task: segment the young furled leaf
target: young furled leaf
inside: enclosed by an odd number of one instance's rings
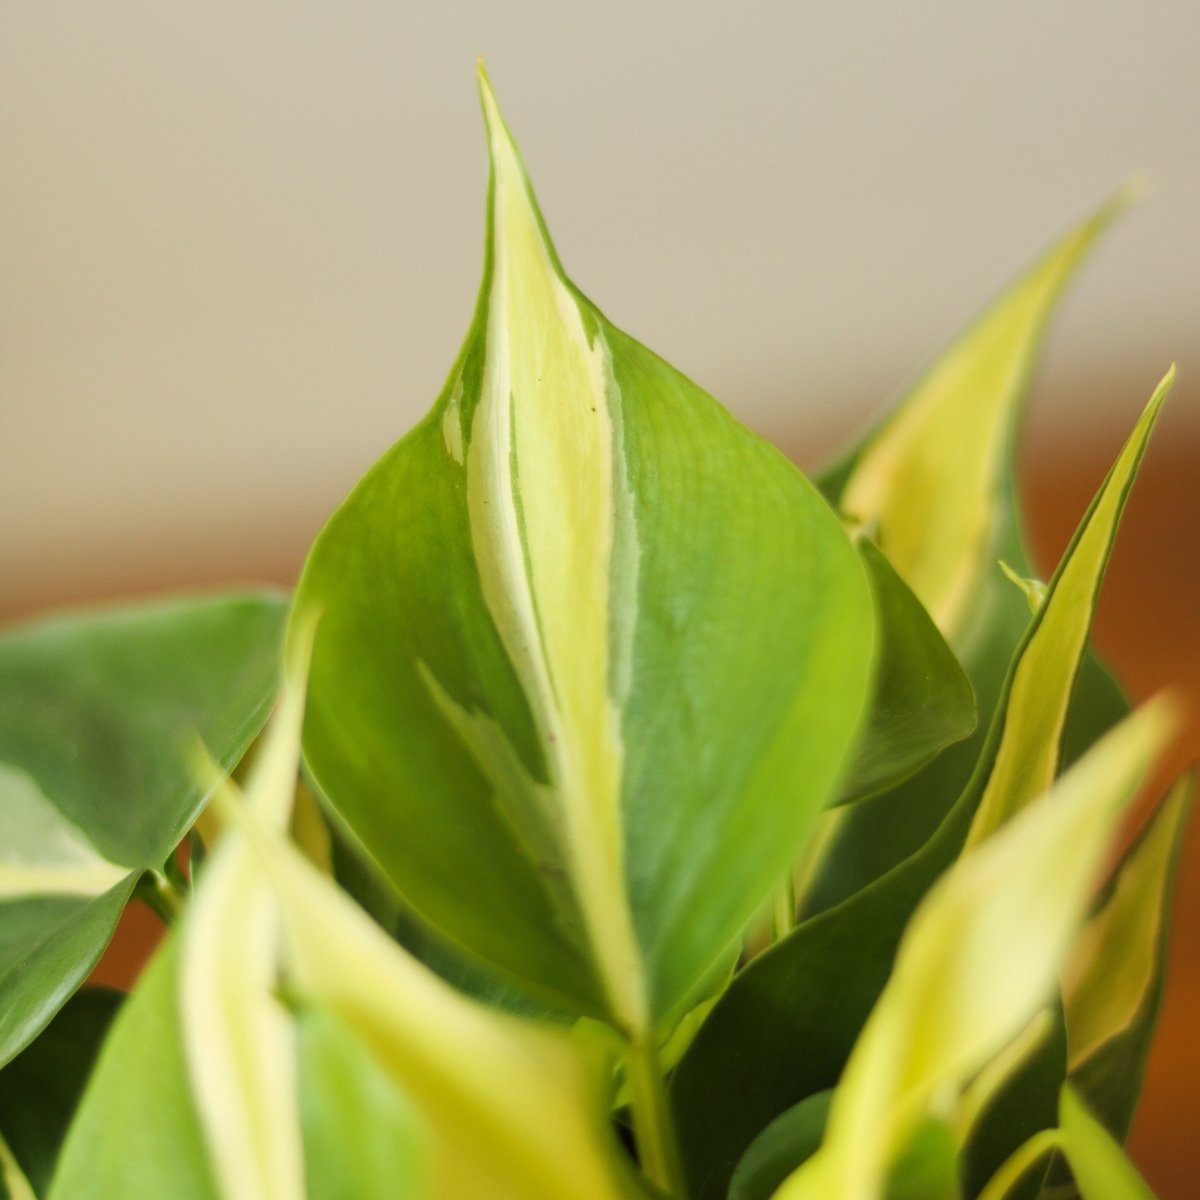
[[[1168,708],[1159,701],[1139,711],[1098,743],[1048,791],[982,844],[968,851],[933,888],[913,916],[898,951],[895,968],[856,1045],[833,1099],[823,1147],[776,1192],[777,1200],[876,1200],[882,1196],[891,1164],[925,1115],[949,1115],[967,1081],[1012,1039],[1047,1000],[1125,808],[1173,727]]]
[[[1114,1137],[1123,1141],[1131,1122],[1162,997],[1169,928],[1167,917],[1190,805],[1193,780],[1184,777],[1172,789],[1118,866],[1075,944],[1063,973],[1070,1076],[1074,1087]]]
[[[447,386],[429,416],[373,468],[314,543],[297,595],[324,610],[314,659],[304,758],[321,792],[410,904],[445,936],[575,1012],[601,1016],[642,1045],[669,1029],[782,876],[836,784],[865,704],[874,628],[867,580],[847,535],[820,496],[779,453],[733,421],[708,395],[604,319],[563,274],[514,144],[481,75],[491,163],[487,255],[475,319]]]
[[[978,594],[993,564],[998,510],[1002,499],[1018,409],[1049,318],[1065,286],[1090,246],[1131,200],[1123,192],[1071,232],[987,309],[934,364],[891,416],[838,468],[834,489],[840,508],[855,519],[878,526],[880,548],[930,612],[936,624],[956,647],[968,646],[978,614]]]
[[[276,898],[246,838],[236,831],[221,838],[212,851],[180,932],[178,999],[190,1090],[208,1149],[217,1188],[222,1200],[253,1196],[258,1200],[290,1200],[304,1193],[304,1170],[293,1021],[274,993],[278,975],[279,921]],[[246,805],[265,826],[281,832],[289,827],[296,784],[308,665],[315,623],[311,612],[294,622],[286,653],[284,685],[273,720],[256,757],[245,789]],[[235,789],[216,774],[213,795],[231,797]]]
[[[86,977],[111,937],[125,904],[144,871],[159,871],[207,799],[189,770],[188,747],[198,731],[226,770],[235,765],[264,722],[277,685],[278,649],[287,605],[281,596],[265,593],[181,600],[40,621],[0,634],[0,920],[0,1065],[31,1040]]]
[[[1067,550],[1009,674],[1013,681],[1028,648],[1043,671],[1047,724],[1014,719],[1019,736],[1005,737],[1009,704],[1000,702],[974,774],[931,839],[897,866],[844,901],[800,923],[793,932],[738,973],[702,1027],[672,1079],[671,1091],[688,1178],[700,1200],[720,1198],[734,1165],[761,1128],[790,1105],[836,1084],[856,1037],[881,990],[910,914],[936,879],[958,857],[994,767],[1013,788],[1023,788],[1046,762],[1052,762],[1062,720],[1054,715],[1067,706],[1075,664],[1046,651],[1036,639],[1044,622],[1070,627],[1064,642],[1081,653],[1121,511],[1169,383],[1169,375],[1152,399]],[[1049,1095],[1046,1117],[1052,1120],[1057,1087]],[[999,1147],[1001,1159],[1012,1148]]]

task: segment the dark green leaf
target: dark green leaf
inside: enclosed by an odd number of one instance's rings
[[[906,779],[946,747],[969,736],[976,724],[975,702],[971,684],[954,655],[922,605],[873,543],[863,538],[858,544],[872,585],[878,622],[876,672],[867,724],[858,741],[841,797],[842,801],[860,800]]]
[[[37,1039],[0,1072],[0,1132],[37,1196],[46,1196],[61,1145],[109,1026],[125,996],[111,989],[85,988],[74,995]]]
[[[729,1185],[728,1200],[769,1200],[792,1171],[814,1153],[822,1141],[832,1094],[830,1089],[809,1097],[788,1109],[772,1121],[755,1139],[738,1163]]]
[[[1091,1110],[1118,1141],[1124,1141],[1132,1120],[1163,996],[1170,929],[1169,916],[1194,781],[1186,776],[1175,785],[1113,872],[1081,937],[1065,975],[1071,1082]]]
[[[1056,1006],[1048,1033],[988,1103],[972,1131],[962,1154],[963,1195],[968,1199],[977,1195],[1016,1148],[1042,1130],[1053,1128],[1057,1122],[1057,1099],[1066,1074],[1066,1033],[1061,1012]],[[1032,1172],[1010,1191],[1006,1200],[1036,1200],[1045,1174],[1045,1163],[1041,1170]]]
[[[771,1200],[778,1188],[796,1168],[814,1153],[822,1142],[832,1091],[825,1091],[810,1097],[785,1111],[757,1137],[738,1164],[729,1187],[728,1200]],[[948,1200],[955,1195],[957,1148],[952,1132],[944,1123],[930,1120],[922,1123],[895,1165],[888,1182],[886,1200]]]
[[[1079,1094],[1068,1084],[1063,1089],[1060,1106],[1061,1147],[1068,1161],[1082,1200],[1155,1200],[1153,1193],[1126,1155],[1120,1145],[1088,1109]]]

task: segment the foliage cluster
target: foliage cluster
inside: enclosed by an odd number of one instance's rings
[[[1079,260],[1124,203],[1119,198],[1061,240],[969,326],[889,414],[813,483],[674,369],[610,323],[564,275],[509,132],[481,75],[491,166],[484,276],[470,332],[433,411],[371,470],[320,533],[293,597],[259,591],[54,617],[0,635],[0,1193],[14,1200],[396,1200],[619,1200],[947,1200],[1149,1196],[1123,1151],[1162,989],[1166,916],[1189,785],[1175,786],[1102,883],[1127,808],[1174,722],[1163,700],[1133,711],[1088,646],[1093,610],[1120,516],[1171,377],[1156,390],[1048,584],[1034,581],[1013,495],[1012,453],[1020,402],[1049,315]],[[133,898],[151,903],[172,928],[131,996],[82,986]]]

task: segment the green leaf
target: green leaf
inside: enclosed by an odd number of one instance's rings
[[[315,1008],[303,1008],[297,1016],[300,1071],[299,1078],[305,1163],[306,1200],[395,1200],[399,1196],[415,1198],[427,1194],[429,1183],[423,1132],[418,1111],[354,1035],[334,1016]]]
[[[1008,702],[1000,702],[974,775],[931,838],[894,868],[847,899],[800,923],[789,936],[741,970],[714,1008],[673,1077],[671,1091],[687,1173],[694,1193],[703,1200],[721,1197],[733,1166],[760,1129],[791,1104],[836,1084],[853,1043],[882,988],[908,918],[923,895],[960,852],[995,765],[1012,786],[1021,786],[1047,758],[1046,742],[1057,737],[1058,719],[1039,726],[1014,713],[1020,738],[1005,738]],[[1009,674],[1014,679],[1026,653],[1053,674],[1040,681],[1046,697],[1065,707],[1071,692],[1073,669],[1043,649],[1037,633],[1048,619],[1058,628],[1060,607],[1071,611],[1075,625],[1068,644],[1082,646],[1077,627],[1087,630],[1121,510],[1164,396],[1165,384],[1155,394],[1068,549]]]
[[[124,997],[120,992],[101,988],[86,988],[74,994],[39,1037],[0,1072],[0,1130],[36,1197],[46,1195],[62,1141],[109,1027]]]
[[[867,723],[858,741],[841,794],[842,802],[863,799],[912,775],[946,747],[970,735],[977,722],[973,689],[960,664],[921,604],[875,545],[864,538],[858,544],[871,582],[879,624],[876,670]]]
[[[739,1163],[730,1184],[728,1200],[770,1200],[792,1172],[820,1147],[833,1093],[825,1090],[788,1109],[757,1137]],[[931,1120],[923,1122],[900,1156],[888,1180],[885,1200],[949,1200],[956,1195],[956,1147],[952,1131],[942,1122]]]
[[[111,1200],[115,1197],[169,1197],[173,1200],[221,1200],[211,1172],[198,1118],[189,1095],[178,1008],[178,941],[172,936],[155,955],[116,1020],[67,1136],[48,1200]]]
[[[96,964],[142,871],[160,869],[207,798],[190,773],[186,748],[199,732],[225,768],[233,767],[264,722],[276,684],[285,602],[275,594],[246,594],[141,605],[40,621],[0,634],[0,961],[0,1063],[6,1062],[35,1036]]]
[[[1129,200],[1124,193],[1076,228],[989,306],[938,359],[894,411],[826,473],[821,483],[832,500],[871,523],[883,552],[929,607],[963,664],[976,692],[980,724],[974,737],[950,749],[912,780],[843,815],[801,906],[809,915],[846,898],[906,858],[931,835],[967,782],[980,753],[1011,661],[1031,617],[1025,596],[1001,575],[997,559],[1024,577],[1034,573],[1021,531],[1014,475],[1015,434],[1027,383],[1050,319],[1068,281],[1097,238]],[[1069,721],[1063,752],[1068,763],[1129,710],[1107,672],[1089,654]]]
[[[289,1200],[304,1193],[304,1166],[299,1107],[294,1023],[277,996],[279,924],[276,896],[245,836],[236,829],[222,836],[209,856],[180,932],[179,1005],[191,1093],[209,1151],[218,1190],[223,1199]],[[312,614],[297,620],[285,654],[284,682],[274,716],[257,752],[244,792],[247,809],[266,827],[280,833],[288,828],[296,789],[306,678],[314,626]],[[215,806],[234,804],[239,789],[210,765]]]
[[[729,1184],[728,1200],[768,1200],[793,1171],[820,1147],[832,1098],[832,1089],[814,1094],[786,1110],[776,1118],[756,1137],[738,1163]]]
[[[1123,812],[1175,724],[1165,703],[1154,701],[1112,731],[1047,791],[982,843],[967,851],[931,890],[911,920],[899,948],[893,973],[859,1038],[834,1096],[824,1145],[781,1188],[777,1200],[871,1197],[880,1194],[892,1162],[925,1116],[941,1108],[1020,1031],[1049,996]]]
[[[668,1028],[783,875],[818,813],[830,800],[865,704],[873,639],[869,588],[850,540],[819,494],[776,451],[736,423],[708,395],[606,320],[566,279],[486,80],[481,80],[492,164],[484,277],[474,322],[447,386],[428,417],[377,464],[326,526],[311,552],[297,595],[325,612],[314,658],[305,761],[322,793],[414,908],[447,937],[575,1011],[600,1016],[629,1031]]]
[[[1057,1123],[1057,1097],[1066,1078],[1066,1032],[1060,1006],[1055,1005],[1026,1031],[1033,1036],[1033,1045],[1023,1044],[1024,1036],[991,1061],[963,1096],[963,1105],[975,1103],[961,1157],[961,1172],[965,1196],[977,1196],[1016,1148]],[[1006,1200],[1037,1200],[1045,1173],[1045,1169],[1027,1176],[1009,1191]],[[982,1083],[984,1095],[974,1095]],[[960,1109],[960,1125],[964,1116]]]
[[[1060,1105],[1060,1146],[1068,1161],[1082,1200],[1155,1200],[1153,1193],[1132,1164],[1119,1144],[1090,1112],[1076,1090],[1068,1084],[1063,1090]]]
[[[909,395],[836,472],[836,495],[842,509],[852,517],[878,526],[880,547],[955,646],[969,640],[979,588],[990,567],[998,501],[1003,492],[1017,414],[1050,315],[1074,270],[1098,236],[1130,202],[1124,192],[1067,235],[986,310],[932,366]]]
[[[1169,936],[1168,918],[1194,782],[1186,777],[1177,782],[1118,865],[1081,934],[1064,971],[1063,983],[1072,1084],[1117,1140],[1124,1140],[1131,1122],[1162,998]]]
[[[1078,670],[1084,654],[1099,586],[1112,548],[1117,524],[1157,416],[1175,378],[1173,366],[1159,385],[1101,489],[1054,580],[1056,604],[1045,602],[1008,683],[1005,718],[990,775],[974,816],[968,843],[979,844],[1050,785],[1058,768],[1064,728]]]

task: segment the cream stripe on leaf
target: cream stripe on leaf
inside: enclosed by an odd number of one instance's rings
[[[1158,415],[1175,378],[1174,366],[1161,381],[1108,476],[1054,580],[1054,603],[1045,605],[1041,619],[1023,651],[1011,679],[999,747],[971,828],[970,844],[986,838],[1021,807],[1048,787],[1057,770],[1069,704],[1085,649],[1097,597],[1116,534],[1119,518]]]
[[[328,1200],[336,1196],[423,1196],[422,1129],[407,1120],[408,1102],[387,1083],[388,1095],[380,1099],[377,1064],[319,1036],[297,1036],[296,1016],[280,998],[280,920],[277,894],[259,853],[231,814],[244,812],[257,829],[282,838],[294,800],[304,697],[304,668],[313,621],[311,613],[298,618],[291,634],[286,683],[273,721],[256,755],[244,795],[203,756],[194,765],[210,785],[227,827],[208,859],[181,927],[172,932],[124,1005],[104,1046],[64,1145],[48,1200],[110,1200],[115,1196],[169,1196],[173,1200]],[[171,1146],[171,1154],[139,1153],[139,1147]],[[338,1103],[358,1106],[355,1113],[330,1111]],[[391,1144],[398,1135],[408,1139],[404,1147]],[[384,1164],[388,1175],[370,1174]]]
[[[315,647],[304,757],[321,793],[415,910],[458,945],[570,1011],[600,1016],[636,1039],[666,1032],[693,1002],[785,869],[833,791],[863,709],[874,643],[870,590],[850,540],[818,493],[776,452],[731,419],[712,398],[608,322],[565,276],[490,88],[480,77],[491,164],[485,269],[474,321],[445,389],[428,417],[374,467],[320,533],[297,592],[325,613]]]
[[[1093,242],[1131,201],[1131,189],[1121,193],[1073,231],[1002,295],[929,370],[895,412],[858,452],[840,487],[840,506],[857,519],[878,524],[881,548],[953,643],[960,644],[982,576],[991,568],[996,515],[1012,445],[1015,419],[1047,323],[1064,288]]]
[[[1175,723],[1169,706],[1160,700],[1140,710],[1103,739],[1053,786],[986,842],[965,854],[930,892],[911,919],[889,981],[860,1036],[833,1099],[825,1140],[820,1150],[775,1193],[776,1200],[881,1200],[890,1166],[926,1115],[952,1116],[966,1082],[1016,1037],[1053,993],[1057,975],[1124,812],[1153,759],[1165,745]]]
[[[0,919],[7,933],[0,948],[0,1066],[32,1039],[87,976],[111,938],[125,904],[144,871],[160,871],[207,799],[188,767],[188,747],[198,732],[225,770],[233,767],[261,727],[277,685],[278,651],[287,606],[281,596],[267,592],[179,599],[41,620],[0,633]]]
[[[297,1086],[295,1035],[291,1020],[274,993],[278,972],[279,927],[276,898],[245,838],[235,831],[220,839],[207,864],[182,928],[177,993],[190,1089],[207,1146],[214,1179],[223,1200],[294,1200],[305,1192]],[[298,624],[291,639],[285,683],[275,717],[255,760],[246,791],[246,803],[271,829],[286,830],[290,819],[295,788],[307,669],[313,626],[311,613]],[[214,794],[233,791],[216,772]]]
[[[490,1200],[618,1200],[638,1193],[610,1128],[607,1099],[611,1068],[602,1045],[593,1042],[595,1030],[565,1028],[500,1013],[461,994],[412,957],[288,844],[248,814],[240,821],[280,899],[285,935],[285,965],[296,999],[333,1015],[410,1100],[429,1147],[429,1200],[487,1196]]]

